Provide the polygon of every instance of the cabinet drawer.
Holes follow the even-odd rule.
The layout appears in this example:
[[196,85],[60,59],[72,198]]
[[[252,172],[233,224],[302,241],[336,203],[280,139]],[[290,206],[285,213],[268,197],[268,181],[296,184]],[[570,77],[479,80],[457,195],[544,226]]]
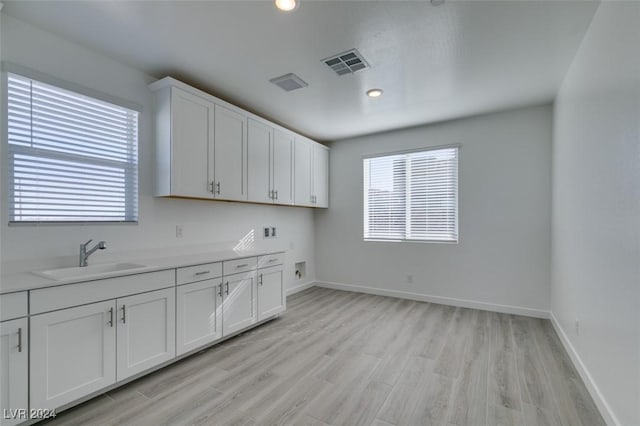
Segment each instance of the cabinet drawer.
[[28,312],[27,309],[27,291],[19,292],[0,295],[0,321],[4,321],[16,318],[27,316]]
[[222,276],[222,263],[216,262],[217,263],[212,263],[193,266],[180,268],[177,269],[177,285],[185,284],[220,277]]
[[258,268],[270,267],[273,266],[280,265],[284,264],[284,253],[273,253],[275,254],[264,255],[258,257]]
[[223,262],[223,272],[225,276],[232,274],[246,272],[246,271],[255,270],[257,267],[257,257],[250,257],[248,258],[244,258],[227,261]]
[[175,271],[167,270],[114,278],[104,279],[81,283],[64,285],[31,291],[30,307],[32,315],[45,312],[112,299],[175,286]]

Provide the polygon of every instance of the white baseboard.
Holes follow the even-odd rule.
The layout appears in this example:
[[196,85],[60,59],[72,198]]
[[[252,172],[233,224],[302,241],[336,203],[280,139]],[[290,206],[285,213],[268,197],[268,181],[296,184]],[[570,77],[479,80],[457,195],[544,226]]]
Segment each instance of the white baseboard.
[[494,304],[483,302],[430,295],[408,292],[375,288],[371,287],[340,283],[317,281],[314,285],[321,287],[349,291],[401,298],[419,301],[477,309],[540,318],[549,319],[549,311],[506,305]]
[[607,425],[616,426],[620,426],[620,423],[595,382],[578,353],[573,346],[564,330],[561,326],[554,314],[550,311],[550,320],[564,347],[571,359],[582,380],[585,384],[589,392],[605,421]]
[[294,286],[286,290],[286,295],[289,296],[294,294],[312,287],[316,284],[313,280],[309,282],[297,285]]

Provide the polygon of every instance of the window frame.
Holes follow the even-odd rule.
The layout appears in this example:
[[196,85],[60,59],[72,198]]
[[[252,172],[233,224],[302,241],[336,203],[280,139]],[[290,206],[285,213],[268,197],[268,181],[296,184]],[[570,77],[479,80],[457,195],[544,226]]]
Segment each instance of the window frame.
[[[415,148],[403,150],[362,155],[360,165],[361,188],[362,192],[361,196],[362,206],[362,241],[366,243],[407,243],[430,244],[459,244],[461,239],[459,230],[460,226],[459,219],[460,215],[459,211],[460,189],[460,171],[459,167],[460,163],[462,144],[449,144],[434,146]],[[394,238],[365,238],[366,230],[365,226],[366,222],[366,213],[365,209],[366,205],[365,178],[364,174],[365,164],[365,160],[383,157],[388,157],[396,155],[402,155],[432,151],[444,149],[457,149],[456,186],[455,232],[456,236],[456,240],[428,239]]]
[[[138,225],[140,216],[140,125],[142,114],[142,107],[137,104],[76,84],[12,63],[3,60],[1,70],[2,98],[1,96],[2,144],[0,152],[2,163],[2,177],[4,182],[2,195],[5,206],[2,211],[8,226],[57,226],[80,225]],[[121,163],[131,165],[134,182],[129,185],[125,185],[125,220],[91,220],[81,217],[76,220],[40,220],[32,221],[22,220],[12,221],[11,210],[13,202],[13,188],[14,174],[12,158],[14,154],[29,155],[44,159],[78,162],[79,155],[74,160],[74,155],[56,151],[40,150],[36,148],[27,148],[9,144],[8,116],[9,112],[8,98],[9,78],[10,73],[20,78],[29,79],[102,102],[126,109],[137,113],[135,139],[135,163]],[[96,158],[83,162],[90,166],[107,166],[111,167],[115,164],[112,160]],[[134,213],[131,220],[126,219],[130,214],[130,210]]]

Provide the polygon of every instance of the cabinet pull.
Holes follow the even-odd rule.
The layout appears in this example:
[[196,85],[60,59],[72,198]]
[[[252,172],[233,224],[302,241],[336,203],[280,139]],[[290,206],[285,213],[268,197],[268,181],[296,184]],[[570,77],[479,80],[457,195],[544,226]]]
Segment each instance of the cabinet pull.
[[223,293],[222,295],[222,288],[223,284],[222,283],[217,287],[219,287],[218,294],[219,297],[222,297]]
[[263,274],[261,274],[263,273],[259,274],[259,285],[261,285],[262,287],[263,283]]
[[249,264],[240,264],[242,265],[237,265],[236,268],[237,269],[248,267],[249,267]]
[[229,283],[227,280],[226,285],[226,295],[229,295]]
[[194,275],[197,276],[208,274],[212,273],[211,272],[210,270],[205,270],[207,271],[200,271],[195,273]]
[[272,199],[274,198],[274,194],[273,196],[274,191],[272,190],[270,190],[269,193],[269,198]]
[[275,190],[275,199],[278,200],[278,190]]
[[18,337],[18,352],[22,352],[23,348],[22,339],[22,328],[18,328],[18,333],[17,331]]
[[272,263],[278,260],[275,258],[273,258],[269,260],[268,263]]
[[212,180],[209,184],[210,189],[209,192],[214,193],[214,183]]
[[112,306],[109,310],[110,320],[109,318],[108,324],[112,327],[114,326],[113,319],[114,313],[114,309]]
[[221,192],[221,183],[218,181],[216,184],[216,194],[220,194]]
[[122,320],[123,324],[126,324],[126,306],[124,305],[122,305]]

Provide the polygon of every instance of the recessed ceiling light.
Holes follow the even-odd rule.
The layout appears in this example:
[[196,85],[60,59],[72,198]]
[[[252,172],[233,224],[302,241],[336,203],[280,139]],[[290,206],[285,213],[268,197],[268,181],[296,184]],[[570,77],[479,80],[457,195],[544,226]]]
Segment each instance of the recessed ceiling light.
[[375,98],[381,96],[383,93],[383,91],[384,90],[375,88],[376,89],[371,89],[366,92],[367,96],[373,98]]
[[291,11],[297,8],[299,4],[297,0],[275,0],[275,6],[279,9],[286,12]]

